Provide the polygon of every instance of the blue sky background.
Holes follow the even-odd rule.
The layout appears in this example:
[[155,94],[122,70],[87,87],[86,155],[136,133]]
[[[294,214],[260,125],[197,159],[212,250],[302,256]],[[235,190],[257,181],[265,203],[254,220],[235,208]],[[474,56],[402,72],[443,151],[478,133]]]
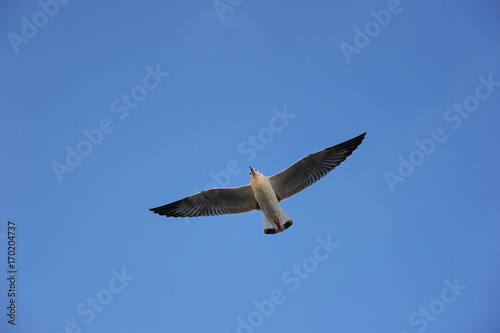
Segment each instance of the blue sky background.
[[[481,87],[480,77],[500,83],[500,5],[498,1],[401,1],[386,27],[375,24],[371,11],[386,10],[394,1],[370,1],[365,3],[308,1],[222,1],[232,8],[219,17],[211,1],[155,1],[148,4],[98,1],[74,2],[48,7],[53,17],[47,16],[36,2],[1,2],[0,91],[1,114],[0,131],[1,311],[0,332],[428,332],[500,332],[500,258],[499,165],[500,86]],[[272,236],[262,234],[262,212],[228,216],[179,219],[160,217],[147,209],[183,198],[213,182],[211,173],[221,175],[230,160],[239,165],[223,184],[235,186],[249,184],[248,164],[271,176],[308,154],[344,141],[366,131],[366,140],[341,166],[312,187],[281,204],[296,223],[286,232]],[[16,327],[7,324],[7,220],[17,222]],[[67,149],[88,148],[83,132],[98,128],[103,121],[108,132],[82,161],[59,179],[53,169],[54,162],[65,164]],[[354,46],[355,27],[364,30],[367,24],[372,30],[369,44],[346,59],[339,45],[344,42]],[[414,142],[429,139],[437,128],[446,139],[425,156]],[[397,175],[402,158],[419,164],[391,187],[386,178],[387,172]],[[475,109],[468,117],[446,121],[447,110],[466,101]],[[39,32],[18,44],[8,41],[14,34],[23,39],[23,25],[36,19]],[[340,244],[323,262],[313,255],[320,252],[318,238]],[[142,88],[149,68],[170,73],[159,82],[146,78],[150,91]],[[271,314],[259,312],[254,302],[268,306],[274,292],[281,295]],[[141,100],[133,109],[119,99],[134,92]],[[250,153],[250,138],[258,136],[261,150]],[[286,121],[274,120],[277,111],[295,116]],[[445,281],[467,287],[451,293]],[[122,283],[114,277],[123,271],[129,279]],[[310,273],[294,273],[294,265],[307,269]],[[86,302],[96,298],[98,312]],[[484,100],[474,99],[477,88]]]

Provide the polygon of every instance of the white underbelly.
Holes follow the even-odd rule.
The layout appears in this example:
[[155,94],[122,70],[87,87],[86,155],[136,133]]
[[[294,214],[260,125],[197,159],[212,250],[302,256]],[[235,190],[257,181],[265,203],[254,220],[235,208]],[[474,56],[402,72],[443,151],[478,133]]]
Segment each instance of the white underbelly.
[[257,183],[253,188],[255,198],[264,214],[270,217],[275,217],[279,215],[280,209],[278,201],[275,194],[274,190],[271,185],[267,179]]

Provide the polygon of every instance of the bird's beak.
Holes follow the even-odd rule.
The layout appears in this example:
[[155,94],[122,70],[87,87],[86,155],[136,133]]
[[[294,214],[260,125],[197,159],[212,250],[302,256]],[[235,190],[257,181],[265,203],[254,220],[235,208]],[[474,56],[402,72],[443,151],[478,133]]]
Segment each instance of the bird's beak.
[[254,169],[250,166],[249,167],[252,174],[254,173]]

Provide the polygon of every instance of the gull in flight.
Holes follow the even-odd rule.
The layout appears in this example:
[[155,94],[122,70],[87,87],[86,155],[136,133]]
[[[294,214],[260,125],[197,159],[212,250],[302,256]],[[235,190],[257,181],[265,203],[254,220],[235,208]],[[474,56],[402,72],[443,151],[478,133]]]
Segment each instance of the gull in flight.
[[214,188],[203,191],[185,198],[165,205],[149,209],[155,213],[169,217],[186,217],[209,216],[249,212],[255,210],[262,210],[264,217],[263,227],[265,235],[279,233],[289,228],[294,222],[281,208],[278,203],[296,194],[316,182],[340,164],[360,145],[366,134],[366,132],[354,138],[334,146],[319,151],[304,157],[286,169],[270,177],[265,176],[257,170],[250,167],[250,175],[251,183],[245,186],[230,188]]

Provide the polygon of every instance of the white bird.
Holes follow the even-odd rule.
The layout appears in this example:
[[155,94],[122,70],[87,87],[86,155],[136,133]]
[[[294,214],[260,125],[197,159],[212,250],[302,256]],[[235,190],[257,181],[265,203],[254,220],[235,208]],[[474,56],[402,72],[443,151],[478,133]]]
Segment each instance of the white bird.
[[264,223],[263,228],[265,234],[273,234],[281,232],[289,228],[293,223],[292,219],[280,208],[279,202],[296,194],[317,181],[341,163],[360,145],[366,134],[366,132],[352,139],[309,155],[304,157],[286,169],[270,177],[265,176],[257,170],[250,167],[251,184],[245,186],[233,188],[214,188],[203,191],[185,198],[165,205],[149,209],[155,213],[169,217],[186,217],[209,216],[249,212],[255,210],[262,210],[264,215]]

